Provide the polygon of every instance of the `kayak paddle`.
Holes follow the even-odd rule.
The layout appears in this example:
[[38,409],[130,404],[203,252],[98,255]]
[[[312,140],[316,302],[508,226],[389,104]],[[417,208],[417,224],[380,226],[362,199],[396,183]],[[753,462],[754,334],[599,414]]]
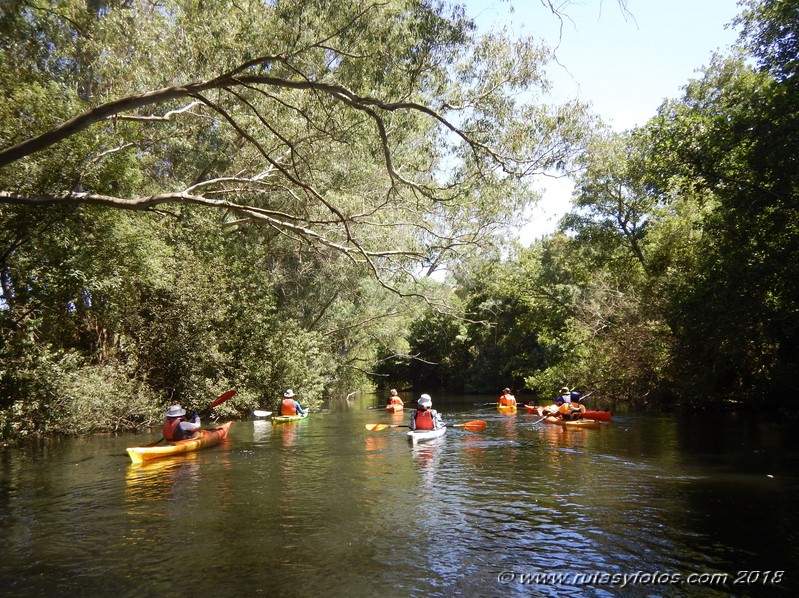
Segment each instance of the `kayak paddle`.
[[205,409],[202,413],[210,412],[214,408],[224,402],[233,397],[237,393],[237,389],[231,389],[221,394],[206,410]]
[[[446,426],[453,427],[462,427],[467,430],[472,431],[482,431],[486,429],[486,422],[482,420],[473,420],[462,424],[445,424]],[[410,425],[396,424],[366,424],[365,426],[367,430],[374,431],[381,431],[390,428],[408,428]]]
[[388,428],[407,428],[410,426],[406,424],[405,425],[401,424],[366,424],[365,426],[367,430],[374,431],[380,431],[384,430]]
[[255,417],[267,417],[271,415],[273,413],[270,411],[256,410],[252,412]]
[[[201,412],[201,414],[210,413],[212,409],[226,401],[231,398],[237,393],[237,389],[231,389],[219,395],[216,400],[214,400],[210,406]],[[145,446],[152,447],[157,445],[165,439],[163,437],[156,441]]]
[[484,431],[486,428],[486,422],[482,420],[472,420],[463,424],[445,424],[451,427],[462,427],[467,430],[472,431]]

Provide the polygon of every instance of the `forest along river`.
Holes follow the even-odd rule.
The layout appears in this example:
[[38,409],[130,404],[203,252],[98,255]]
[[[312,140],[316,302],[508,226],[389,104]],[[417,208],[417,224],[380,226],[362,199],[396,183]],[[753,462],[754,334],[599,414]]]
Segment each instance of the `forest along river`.
[[0,452],[0,586],[3,596],[147,596],[207,593],[217,596],[272,595],[297,596],[480,596],[531,595],[570,596],[792,596],[799,592],[799,457],[790,426],[738,417],[681,419],[676,416],[620,414],[599,430],[563,430],[523,411],[509,417],[475,404],[496,399],[463,396],[433,399],[450,424],[483,418],[488,428],[479,434],[453,428],[441,439],[410,447],[403,428],[368,433],[365,423],[407,423],[410,411],[394,416],[367,406],[378,404],[375,398],[355,404],[338,403],[295,424],[237,420],[223,446],[138,467],[130,463],[124,448],[156,440],[160,433],[59,440]]

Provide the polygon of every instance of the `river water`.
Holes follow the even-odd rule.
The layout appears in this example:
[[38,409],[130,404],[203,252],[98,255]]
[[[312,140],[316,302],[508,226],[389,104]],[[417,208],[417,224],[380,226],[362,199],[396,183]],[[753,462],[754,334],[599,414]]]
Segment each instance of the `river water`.
[[338,402],[298,423],[280,424],[257,420],[236,421],[223,446],[142,466],[131,465],[124,449],[157,439],[158,433],[57,440],[0,452],[0,596],[231,596],[796,596],[799,589],[799,455],[790,425],[728,415],[718,419],[645,414],[617,414],[599,430],[572,430],[542,423],[522,410],[512,417],[481,406],[487,397],[438,397],[435,404],[451,425],[481,418],[488,423],[483,433],[451,427],[443,438],[411,447],[402,428],[368,432],[365,423],[407,423],[409,414],[387,415],[372,396],[354,403]]

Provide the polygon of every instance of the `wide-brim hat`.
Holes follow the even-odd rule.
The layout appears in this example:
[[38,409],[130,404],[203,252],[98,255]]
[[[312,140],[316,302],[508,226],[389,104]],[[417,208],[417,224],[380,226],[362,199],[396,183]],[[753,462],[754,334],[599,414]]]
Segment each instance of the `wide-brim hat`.
[[430,396],[426,394],[423,394],[417,401],[418,405],[423,407],[428,408],[432,406],[432,400]]
[[295,394],[292,389],[288,389],[284,394],[283,396],[286,398],[290,398],[295,396]]
[[166,413],[166,417],[180,417],[186,415],[186,410],[178,405],[174,405],[169,407]]

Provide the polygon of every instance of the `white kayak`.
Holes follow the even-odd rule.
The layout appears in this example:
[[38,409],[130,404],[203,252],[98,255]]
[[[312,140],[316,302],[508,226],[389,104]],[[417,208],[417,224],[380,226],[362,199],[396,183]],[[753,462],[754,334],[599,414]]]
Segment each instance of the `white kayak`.
[[412,430],[407,433],[408,440],[414,444],[420,441],[430,440],[441,437],[446,433],[446,426],[443,426],[436,430]]

